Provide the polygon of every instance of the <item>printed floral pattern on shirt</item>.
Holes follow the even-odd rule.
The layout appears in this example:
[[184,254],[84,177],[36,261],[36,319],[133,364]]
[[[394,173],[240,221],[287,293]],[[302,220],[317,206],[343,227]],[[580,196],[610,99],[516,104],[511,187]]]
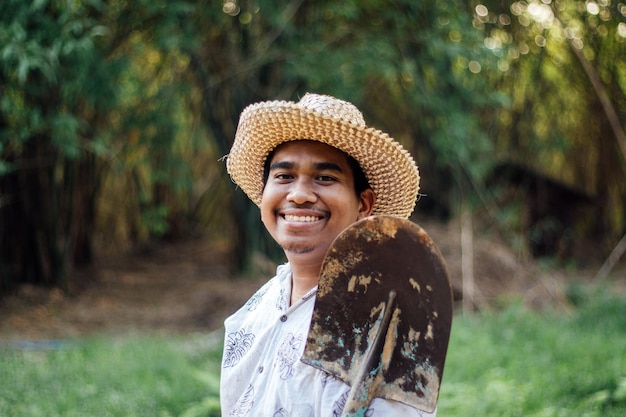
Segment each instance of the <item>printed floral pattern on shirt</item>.
[[264,296],[267,292],[269,287],[265,286],[260,289],[246,302],[245,307],[246,307],[248,311],[253,311],[257,309],[257,308],[260,304]]
[[282,342],[277,355],[278,364],[280,371],[280,375],[281,379],[285,380],[293,377],[294,371],[294,364],[299,360],[303,338],[302,334],[295,335],[289,332]]
[[281,407],[280,409],[276,411],[273,415],[273,417],[291,417],[291,414],[285,409]]
[[282,288],[276,301],[276,306],[277,310],[281,311],[285,311],[288,309],[289,305],[289,300],[287,294],[286,288]]
[[236,365],[245,355],[251,348],[255,338],[255,335],[251,333],[246,333],[244,329],[240,329],[227,335],[227,339],[225,345],[223,365],[223,368],[228,368]]
[[254,389],[252,385],[249,385],[246,391],[239,399],[236,404],[234,409],[229,413],[229,417],[243,417],[247,415],[252,408],[254,404]]

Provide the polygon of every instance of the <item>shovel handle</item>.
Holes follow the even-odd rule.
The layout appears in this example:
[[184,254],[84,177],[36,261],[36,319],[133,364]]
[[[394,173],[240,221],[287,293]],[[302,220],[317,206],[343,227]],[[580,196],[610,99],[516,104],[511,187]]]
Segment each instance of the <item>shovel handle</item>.
[[364,360],[355,379],[343,410],[342,417],[360,417],[364,416],[368,408],[376,393],[370,390],[373,381],[381,370],[382,364],[382,360],[381,356],[391,320],[395,310],[396,296],[396,291],[392,290],[389,293],[388,298],[380,325],[377,333],[365,356]]

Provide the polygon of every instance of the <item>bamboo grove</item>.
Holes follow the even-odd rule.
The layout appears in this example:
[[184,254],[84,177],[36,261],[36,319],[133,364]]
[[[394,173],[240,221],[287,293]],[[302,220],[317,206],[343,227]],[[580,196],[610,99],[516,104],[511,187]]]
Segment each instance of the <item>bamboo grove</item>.
[[254,253],[279,254],[263,231],[257,211],[226,176],[223,159],[229,150],[240,111],[251,102],[270,99],[296,99],[308,91],[332,94],[352,101],[364,110],[366,121],[392,134],[415,155],[422,175],[422,194],[415,216],[431,216],[447,220],[468,211],[506,236],[510,243],[529,254],[583,262],[602,260],[626,232],[626,3],[610,0],[445,1],[417,2],[413,0],[317,1],[225,0],[221,1],[111,0],[4,0],[0,6],[0,288],[4,292],[22,283],[68,287],[73,266],[91,264],[101,248],[130,248],[155,239],[177,239],[199,234],[227,246],[233,269],[249,270]]

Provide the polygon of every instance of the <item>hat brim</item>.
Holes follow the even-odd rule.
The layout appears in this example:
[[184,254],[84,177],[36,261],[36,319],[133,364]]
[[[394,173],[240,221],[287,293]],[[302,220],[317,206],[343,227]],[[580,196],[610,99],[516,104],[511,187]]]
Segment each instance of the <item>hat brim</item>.
[[262,196],[264,167],[266,159],[272,150],[282,143],[295,140],[314,140],[333,146],[351,156],[360,164],[371,187],[376,195],[376,200],[372,214],[408,218],[414,209],[419,189],[419,174],[418,169],[412,157],[406,149],[387,134],[374,128],[363,126],[322,114],[289,101],[270,101],[251,105],[244,109],[241,115],[233,146],[227,158],[227,169],[232,179],[256,205],[260,205]]

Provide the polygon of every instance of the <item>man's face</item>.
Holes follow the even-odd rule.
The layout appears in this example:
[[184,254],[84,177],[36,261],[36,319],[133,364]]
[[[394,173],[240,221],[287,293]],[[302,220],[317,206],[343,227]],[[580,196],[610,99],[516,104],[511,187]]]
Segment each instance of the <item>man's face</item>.
[[355,192],[353,174],[346,155],[337,149],[325,144],[313,141],[300,140],[285,143],[276,148],[269,163],[269,175],[262,195],[261,206],[261,215],[264,225],[292,262],[297,259],[313,262],[322,262],[328,248],[336,236],[352,223],[370,214],[374,203],[374,193],[370,188],[357,197]]

